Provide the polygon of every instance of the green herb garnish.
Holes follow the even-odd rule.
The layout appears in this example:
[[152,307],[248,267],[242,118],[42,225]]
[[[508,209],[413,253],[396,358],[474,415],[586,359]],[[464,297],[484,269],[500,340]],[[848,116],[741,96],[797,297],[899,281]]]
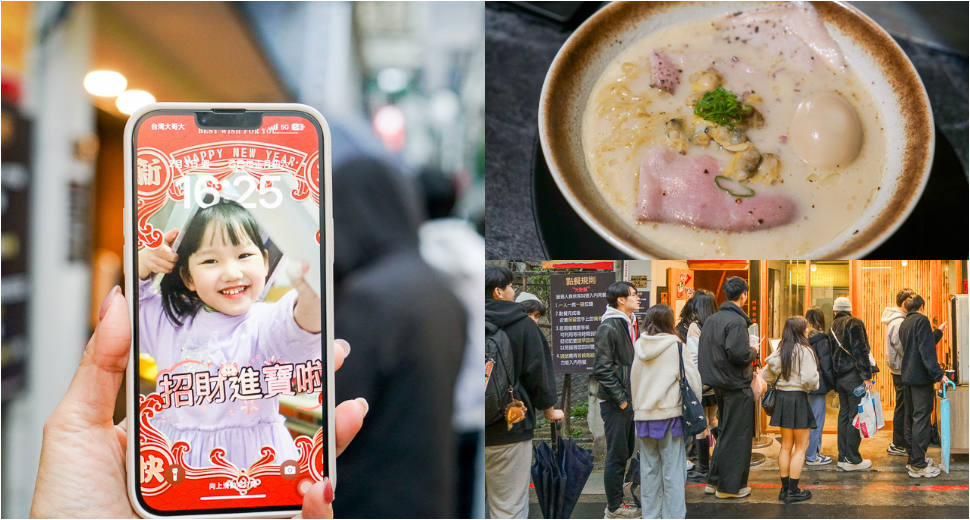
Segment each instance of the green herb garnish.
[[742,117],[754,110],[752,105],[738,101],[736,95],[726,90],[722,86],[705,94],[694,107],[694,114],[714,123],[726,127],[730,130],[734,130],[735,124],[741,121]]
[[[752,188],[742,185],[740,186],[750,191],[748,192],[750,193],[742,194],[735,193],[729,188],[721,185],[721,180],[733,180],[728,177],[720,175],[716,175],[715,178],[715,183],[719,189],[725,191],[731,195],[731,196],[744,198],[754,196],[755,192]],[[737,183],[740,185],[740,182]]]

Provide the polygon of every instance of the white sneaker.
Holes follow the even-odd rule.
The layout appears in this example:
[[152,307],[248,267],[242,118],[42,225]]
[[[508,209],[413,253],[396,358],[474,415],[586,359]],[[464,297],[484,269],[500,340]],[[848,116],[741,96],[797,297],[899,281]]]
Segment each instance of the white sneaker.
[[695,465],[692,461],[688,460],[686,462],[686,467],[687,471],[694,469]]
[[751,487],[745,487],[741,489],[737,494],[723,493],[719,491],[716,491],[715,496],[722,499],[735,498],[743,498],[748,496],[751,492]]
[[832,462],[833,458],[819,454],[818,454],[814,460],[810,461],[806,461],[806,464],[810,466],[817,466],[826,465]]
[[604,519],[635,519],[640,518],[640,514],[636,509],[627,507],[625,504],[623,504],[615,510],[611,512],[608,507],[604,511],[605,514]]
[[918,468],[908,467],[908,473],[910,477],[915,478],[931,478],[939,476],[941,472],[940,468],[928,464],[925,468]]
[[714,494],[716,491],[716,487],[711,485],[706,485],[705,490],[704,489],[705,494]]
[[871,460],[867,459],[863,459],[863,461],[857,464],[854,464],[847,461],[841,461],[837,464],[839,468],[845,471],[856,471],[863,470],[871,468],[872,464]]

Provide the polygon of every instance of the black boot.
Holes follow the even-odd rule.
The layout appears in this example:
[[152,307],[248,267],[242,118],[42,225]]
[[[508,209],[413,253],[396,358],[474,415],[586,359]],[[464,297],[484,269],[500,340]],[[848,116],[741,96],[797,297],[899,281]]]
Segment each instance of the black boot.
[[697,466],[692,470],[687,472],[687,482],[706,482],[709,474],[710,454],[710,439],[706,437],[702,439],[695,439],[694,444],[697,450],[698,460]]
[[812,493],[808,490],[801,490],[798,486],[799,479],[790,479],[788,490],[784,500],[786,504],[809,500],[812,498]]
[[790,477],[780,477],[781,483],[781,488],[778,497],[779,501],[785,501],[787,494],[790,482]]

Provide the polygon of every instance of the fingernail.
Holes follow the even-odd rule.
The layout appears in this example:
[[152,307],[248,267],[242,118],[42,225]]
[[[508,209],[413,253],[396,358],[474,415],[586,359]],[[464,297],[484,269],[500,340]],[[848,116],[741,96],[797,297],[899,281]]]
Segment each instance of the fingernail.
[[324,477],[324,496],[323,496],[325,503],[330,504],[334,501],[334,492],[331,481],[330,481],[329,477]]
[[363,405],[365,409],[364,416],[365,414],[365,417],[369,410],[369,405],[365,398],[361,397],[359,397],[355,399],[355,400]]
[[342,347],[344,352],[344,356],[347,357],[351,352],[351,347],[349,343],[349,342],[344,341],[343,343],[342,341]]
[[103,319],[116,293],[120,292],[120,287],[116,284],[109,292],[103,302],[99,312],[99,322]]

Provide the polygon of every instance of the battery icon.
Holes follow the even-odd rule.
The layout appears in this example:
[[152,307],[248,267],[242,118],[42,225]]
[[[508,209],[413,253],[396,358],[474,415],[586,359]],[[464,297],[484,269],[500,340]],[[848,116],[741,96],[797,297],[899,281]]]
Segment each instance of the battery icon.
[[293,130],[295,130],[299,131],[304,129],[304,125],[301,123],[293,123],[291,126]]

